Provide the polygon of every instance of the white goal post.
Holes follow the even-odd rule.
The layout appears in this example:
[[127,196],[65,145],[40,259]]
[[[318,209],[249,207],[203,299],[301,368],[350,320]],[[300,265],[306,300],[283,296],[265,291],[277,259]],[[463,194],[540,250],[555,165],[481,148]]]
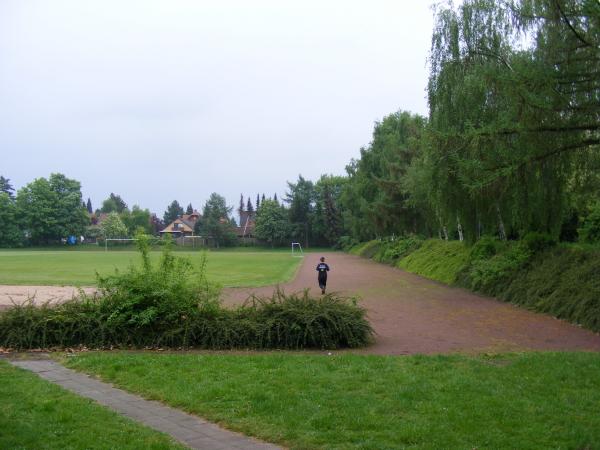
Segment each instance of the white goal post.
[[129,241],[133,242],[139,240],[135,238],[106,238],[105,241],[105,251],[108,251],[108,241],[125,242],[129,242]]
[[[183,236],[183,247],[187,246],[187,242],[191,241],[191,244],[192,248],[200,247],[205,249],[208,245],[208,237],[199,235],[193,235],[191,236]],[[197,243],[198,239],[201,242]]]
[[301,244],[298,242],[292,242],[291,244],[292,256],[295,257],[303,257],[303,252]]

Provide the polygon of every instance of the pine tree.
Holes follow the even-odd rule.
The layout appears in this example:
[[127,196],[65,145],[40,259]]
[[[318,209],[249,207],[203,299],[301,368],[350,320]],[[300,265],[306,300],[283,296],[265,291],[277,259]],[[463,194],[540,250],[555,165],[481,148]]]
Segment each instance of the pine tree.
[[240,202],[238,211],[240,214],[241,217],[241,214],[244,210],[244,199],[243,194],[240,194]]
[[260,206],[260,201],[259,194],[257,194],[256,199],[256,208],[257,212]]
[[191,203],[189,204],[188,205],[186,209],[186,214],[188,215],[193,214],[194,210],[193,211],[193,207]]
[[86,205],[86,208],[89,214],[92,214],[93,212],[92,204],[90,198],[88,197]]
[[279,204],[277,195],[275,192],[273,199],[274,202],[278,204],[278,202]]
[[248,198],[247,205],[247,211],[249,212],[253,212],[254,210],[254,208],[251,202],[250,198]]
[[10,180],[1,176],[0,177],[0,192],[4,192],[8,195],[10,199],[14,200],[14,189],[12,185],[10,184]]

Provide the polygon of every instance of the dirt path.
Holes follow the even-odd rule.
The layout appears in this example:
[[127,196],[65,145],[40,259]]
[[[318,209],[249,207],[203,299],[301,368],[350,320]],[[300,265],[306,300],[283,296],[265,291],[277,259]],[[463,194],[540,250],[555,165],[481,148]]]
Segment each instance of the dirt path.
[[[13,303],[21,304],[31,298],[38,304],[49,302],[54,303],[70,299],[78,293],[77,288],[70,286],[35,286],[13,285],[0,285],[0,309],[10,307]],[[93,288],[83,288],[86,293],[92,293],[96,290]]]
[[[377,334],[375,344],[359,352],[364,353],[393,355],[398,354],[538,350],[587,350],[600,351],[600,335],[542,314],[534,313],[507,303],[474,294],[462,289],[450,287],[391,267],[358,257],[341,253],[324,254],[331,269],[328,284],[328,291],[335,291],[348,295],[359,294],[368,312],[368,316]],[[315,269],[320,255],[307,254],[294,281],[281,286],[288,292],[310,288],[313,294],[318,295]],[[244,301],[250,294],[269,295],[273,292],[273,287],[246,289],[225,289],[225,304],[233,305]]]

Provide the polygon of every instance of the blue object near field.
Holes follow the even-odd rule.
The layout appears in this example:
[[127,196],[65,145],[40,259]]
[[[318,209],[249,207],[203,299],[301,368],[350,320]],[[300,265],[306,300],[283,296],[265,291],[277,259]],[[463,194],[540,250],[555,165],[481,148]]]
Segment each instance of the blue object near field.
[[74,236],[69,236],[67,239],[67,244],[70,245],[75,245],[77,242],[77,238]]

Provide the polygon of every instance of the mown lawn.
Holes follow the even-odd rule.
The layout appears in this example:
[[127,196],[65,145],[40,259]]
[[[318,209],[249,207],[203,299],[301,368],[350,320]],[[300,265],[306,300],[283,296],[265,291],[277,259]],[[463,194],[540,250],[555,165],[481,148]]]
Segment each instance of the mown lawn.
[[15,368],[0,359],[0,449],[7,449],[182,449],[186,448],[179,445],[168,436],[139,425],[90,401],[79,397],[43,380],[29,372]]
[[425,356],[395,357],[350,355],[270,354],[246,355],[126,353],[84,353],[66,361],[69,367],[95,374],[126,389],[205,417],[233,429],[293,448],[445,449],[500,448],[536,449],[545,448],[598,448],[600,442],[600,355],[593,353],[535,353],[488,356]]
[[[116,268],[125,269],[130,264],[139,262],[138,252],[132,251],[56,251],[2,250],[0,254],[0,284],[35,285],[64,285],[91,286],[95,284],[95,272],[105,275],[112,273]],[[241,252],[207,252],[207,277],[227,287],[247,286],[253,287],[284,282],[292,278],[301,260],[290,256],[290,252]],[[194,264],[200,264],[202,252],[185,252],[177,251],[177,256],[188,256]],[[160,252],[151,252],[153,260],[158,261]]]

